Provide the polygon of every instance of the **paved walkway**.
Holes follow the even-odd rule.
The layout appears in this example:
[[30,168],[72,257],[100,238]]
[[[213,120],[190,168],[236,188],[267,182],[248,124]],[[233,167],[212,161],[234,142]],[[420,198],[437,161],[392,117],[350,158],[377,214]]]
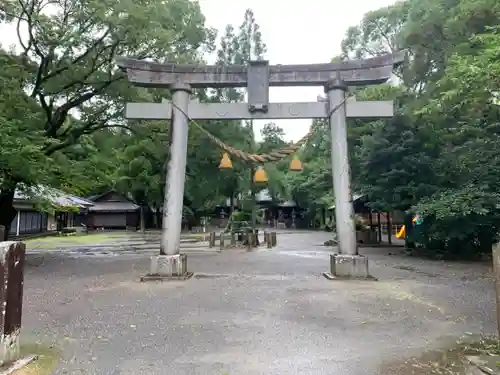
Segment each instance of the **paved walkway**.
[[484,265],[424,261],[394,254],[394,249],[362,249],[372,260],[370,269],[379,282],[343,281],[326,281],[320,273],[328,269],[328,249],[321,245],[328,237],[328,233],[299,233],[280,236],[277,247],[271,250],[248,253],[232,251],[188,255],[188,267],[200,276],[184,282],[138,283],[138,278],[148,270],[148,256],[74,257],[59,253],[32,256],[26,271],[23,339],[56,343],[63,348],[64,357],[55,374],[171,375],[196,374],[204,375],[319,374],[367,375],[380,374],[381,365],[446,344],[465,332],[488,333],[495,331],[493,283],[489,268]]

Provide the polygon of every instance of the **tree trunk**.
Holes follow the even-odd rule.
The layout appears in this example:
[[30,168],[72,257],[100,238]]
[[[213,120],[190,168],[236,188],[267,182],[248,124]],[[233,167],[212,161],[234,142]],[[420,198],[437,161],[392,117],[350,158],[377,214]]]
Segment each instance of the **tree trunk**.
[[251,225],[252,233],[255,233],[256,229],[256,221],[257,223],[256,216],[257,212],[256,211],[256,200],[255,185],[253,179],[255,172],[255,168],[253,164],[250,169],[250,179],[251,199],[251,205],[252,203],[251,210],[252,208],[251,215]]
[[140,206],[140,231],[144,233],[145,231],[146,226],[145,223],[145,211],[144,206],[142,203]]
[[386,212],[387,221],[388,235],[388,243],[391,244],[392,244],[392,234],[393,236],[392,229],[391,214],[390,212]]
[[381,221],[380,212],[377,212],[377,220],[378,238],[378,243],[382,243],[382,236],[381,225]]
[[411,235],[413,230],[413,224],[412,220],[413,218],[413,214],[406,214],[405,216],[404,223],[406,232],[405,241],[405,247],[409,249],[415,249],[416,247],[413,236]]
[[230,197],[230,216],[229,214],[230,218],[232,214],[233,214],[235,205],[235,193],[232,193]]
[[10,188],[1,188],[0,199],[0,225],[5,227],[4,237],[2,240],[7,241],[12,221],[16,218],[17,210],[13,206],[15,190],[16,184],[8,186]]
[[157,229],[160,229],[161,227],[161,213],[159,208],[155,208],[155,219],[156,217],[155,224]]

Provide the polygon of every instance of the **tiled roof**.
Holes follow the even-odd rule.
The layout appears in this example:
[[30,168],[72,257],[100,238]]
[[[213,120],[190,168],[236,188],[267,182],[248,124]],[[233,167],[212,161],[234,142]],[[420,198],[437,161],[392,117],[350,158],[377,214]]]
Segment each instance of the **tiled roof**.
[[[269,202],[273,200],[273,199],[270,194],[268,189],[264,189],[256,193],[256,201],[259,202]],[[282,202],[277,206],[284,207],[295,207],[297,203],[292,200],[287,200],[289,201]]]
[[[352,198],[354,202],[364,197],[364,195],[354,194]],[[331,210],[335,209],[335,204],[331,206],[327,209]]]
[[140,207],[132,202],[95,202],[93,206],[88,208],[90,212],[125,212],[136,211]]
[[37,199],[46,200],[55,205],[63,207],[67,207],[86,208],[92,206],[94,203],[81,197],[70,194],[57,189],[40,185],[21,190],[20,188],[16,190],[14,198],[16,200],[22,200],[29,201],[34,198]]

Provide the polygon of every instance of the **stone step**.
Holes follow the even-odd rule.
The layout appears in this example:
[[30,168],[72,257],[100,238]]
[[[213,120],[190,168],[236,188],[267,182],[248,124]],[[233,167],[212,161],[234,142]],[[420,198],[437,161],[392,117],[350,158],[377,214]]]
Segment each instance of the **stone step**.
[[[61,255],[73,258],[80,258],[111,257],[124,256],[128,257],[133,256],[143,258],[158,255],[159,251],[158,247],[153,249],[144,249],[140,250],[132,249],[88,249],[84,251],[66,250],[49,250],[29,251],[26,255]],[[182,248],[181,253],[193,255],[216,254],[221,252],[218,249],[186,248]]]

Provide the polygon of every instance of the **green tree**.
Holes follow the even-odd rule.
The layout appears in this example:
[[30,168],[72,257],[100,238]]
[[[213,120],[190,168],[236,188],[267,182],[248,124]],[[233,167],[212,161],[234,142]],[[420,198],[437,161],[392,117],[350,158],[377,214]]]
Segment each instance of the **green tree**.
[[144,229],[145,221],[145,213],[151,206],[157,214],[163,204],[164,196],[166,169],[166,162],[169,156],[165,146],[169,143],[168,132],[165,125],[159,121],[150,121],[146,122],[142,122],[133,136],[129,136],[126,142],[121,149],[117,150],[118,158],[117,163],[118,167],[114,173],[116,184],[116,188],[123,193],[132,197],[136,203],[140,205],[141,209],[141,229]]
[[[498,91],[498,31],[493,25],[498,25],[500,13],[497,2],[485,0],[471,2],[462,0],[410,0],[366,14],[360,25],[352,27],[343,43],[344,56],[366,57],[403,48],[409,49],[410,58],[400,75],[395,97],[399,114],[391,121],[359,122],[349,127],[351,149],[356,186],[369,195],[374,207],[381,209],[402,209],[425,214],[424,224],[421,228],[419,242],[435,252],[439,250],[448,253],[476,253],[490,247],[496,235],[498,213],[492,202],[496,199],[498,147],[498,108],[496,96]],[[381,99],[386,95],[380,92],[371,99]]]
[[[290,162],[289,157],[285,159],[277,162],[268,163],[264,165],[265,170],[268,178],[267,188],[271,197],[275,200],[278,201],[289,198],[290,193],[288,189],[288,185],[286,181],[286,176]],[[261,130],[262,141],[258,144],[256,149],[259,154],[268,153],[287,146],[287,143],[284,139],[285,134],[282,128],[271,122],[264,125],[264,126]]]
[[[217,64],[223,65],[232,64],[236,64],[245,65],[249,60],[256,59],[261,59],[266,51],[266,46],[261,35],[260,28],[255,19],[254,12],[248,8],[245,12],[243,21],[237,30],[233,25],[227,25],[225,34],[221,40],[221,47],[218,52],[218,57]],[[227,183],[224,193],[229,193],[229,197],[233,198],[236,194],[242,191],[246,192],[251,189],[255,193],[255,189],[251,188],[251,176],[253,176],[253,170],[249,171],[241,162],[233,159],[233,166],[237,166],[234,171],[225,171],[223,174]],[[234,129],[239,129],[241,137],[232,146],[251,152],[256,150],[256,145],[253,134],[253,126],[251,121],[247,121],[242,127],[241,123],[234,125]],[[215,98],[218,101],[227,101],[238,102],[244,100],[244,90],[224,89],[217,91]]]
[[500,108],[497,101],[500,75],[500,64],[498,58],[498,48],[500,48],[500,30],[496,27],[487,29],[487,33],[475,35],[470,38],[470,44],[475,48],[468,48],[469,53],[457,53],[451,56],[443,76],[435,85],[441,92],[422,110],[423,116],[430,118],[438,117],[451,124],[440,132],[448,143],[441,155],[442,164],[446,168],[440,168],[448,180],[453,182],[429,198],[418,203],[415,208],[426,215],[426,247],[435,250],[446,250],[446,255],[463,256],[470,256],[491,251],[491,245],[497,238],[500,222],[500,213],[498,206],[500,175]]
[[[32,74],[25,88],[29,91],[28,96],[37,101],[44,118],[39,128],[46,140],[43,149],[44,155],[48,157],[59,151],[76,144],[82,136],[104,128],[126,127],[123,116],[123,103],[137,97],[139,90],[133,89],[115,65],[115,57],[121,55],[161,60],[186,61],[200,60],[202,49],[212,48],[214,33],[204,26],[204,18],[197,3],[184,0],[165,2],[144,1],[136,3],[113,1],[105,3],[96,1],[78,2],[73,1],[51,2],[48,10],[46,0],[13,1],[5,0],[0,9],[3,17],[18,29],[18,42],[21,47],[19,58],[24,68]],[[13,192],[17,183],[23,181],[23,175],[12,174],[3,180],[0,189],[0,225],[9,226],[15,213],[12,206]],[[71,121],[72,114],[79,120]]]
[[[29,97],[23,90],[30,76],[29,72],[25,70],[19,59],[6,51],[0,50],[0,63],[2,67],[0,74],[0,87],[2,94],[0,98],[0,182],[3,186],[0,195],[1,200],[13,200],[16,184],[19,179],[28,183],[36,181],[47,182],[57,169],[52,160],[44,157],[43,152],[45,145],[43,133],[40,129],[40,125],[43,121],[43,117],[38,109],[36,101]],[[16,212],[11,205],[3,208],[2,214],[9,217],[15,216]],[[8,228],[11,222],[0,224]]]
[[[124,141],[123,151],[119,152],[120,158],[120,166],[117,170],[117,185],[124,192],[132,195],[138,203],[158,208],[162,205],[165,187],[166,161],[169,157],[168,148],[170,124],[163,122],[152,122],[142,121],[136,125],[136,136]],[[217,205],[223,203],[227,197],[234,198],[247,183],[241,180],[248,175],[242,163],[234,159],[233,170],[219,170],[219,164],[222,152],[208,137],[195,126],[191,126],[189,134],[186,183],[184,200],[186,211],[195,214],[209,212]],[[236,33],[234,26],[228,25],[217,50],[217,65],[247,63],[244,57],[249,53],[243,32],[247,33],[248,27],[240,27]],[[198,121],[200,125],[218,138],[236,148],[247,149],[251,137],[248,129],[237,121]],[[242,90],[224,89],[207,92],[199,90],[195,93],[201,102],[235,102],[243,100]],[[159,101],[165,93],[150,91],[148,101]],[[246,11],[245,22],[254,22],[251,11]],[[252,30],[258,31],[258,27],[252,26]],[[257,41],[260,35],[256,35]]]
[[299,173],[295,172],[288,172],[286,176],[287,190],[290,196],[299,206],[307,209],[310,214],[310,219],[314,222],[319,221],[323,226],[325,223],[325,212],[334,202],[331,160],[331,139],[330,128],[327,120],[315,120],[313,124],[315,131],[308,141],[297,153],[298,158],[302,161],[303,171]]

